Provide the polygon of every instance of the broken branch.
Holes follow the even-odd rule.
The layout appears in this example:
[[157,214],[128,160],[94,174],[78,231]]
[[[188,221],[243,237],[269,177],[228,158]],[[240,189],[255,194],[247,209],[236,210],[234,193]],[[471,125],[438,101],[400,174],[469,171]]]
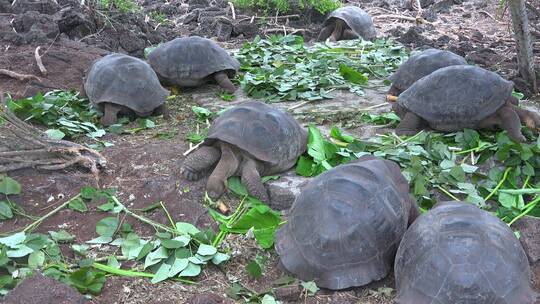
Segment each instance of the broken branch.
[[22,74],[18,73],[8,70],[4,69],[0,69],[0,74],[5,75],[9,77],[14,78],[20,81],[24,81],[26,80],[33,79],[41,82],[41,79],[38,77],[34,75],[26,74]]
[[43,64],[41,56],[39,54],[40,46],[38,46],[35,50],[35,58],[39,69],[42,75],[47,75],[47,70]]

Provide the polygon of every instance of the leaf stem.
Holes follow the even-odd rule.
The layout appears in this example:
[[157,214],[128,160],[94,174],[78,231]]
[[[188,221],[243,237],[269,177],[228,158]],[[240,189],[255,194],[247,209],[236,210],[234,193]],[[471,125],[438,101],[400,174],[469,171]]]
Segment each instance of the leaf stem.
[[441,186],[439,185],[436,186],[436,187],[449,197],[457,201],[459,201],[461,200],[452,194],[447,190]]
[[523,217],[531,211],[540,201],[540,196],[530,202],[524,207],[524,211],[517,216],[508,223],[508,226],[510,226],[516,222],[518,220]]
[[484,201],[486,201],[494,195],[506,180],[508,175],[508,174],[512,168],[511,167],[507,167],[505,171],[501,180],[493,190],[489,194],[485,199],[484,197]]
[[74,200],[80,197],[80,194],[78,194],[57,207],[53,210],[38,219],[32,223],[22,230],[22,232],[27,232],[32,230],[36,228],[45,220],[53,215],[62,209]]
[[175,229],[175,224],[170,214],[166,208],[162,201],[160,201],[160,204],[162,208],[166,214],[167,217],[170,223],[172,228]]
[[[152,278],[156,275],[155,274],[144,272],[134,271],[115,268],[110,266],[99,263],[94,262],[91,266],[99,270],[112,274],[120,276],[129,277],[143,277]],[[170,279],[184,283],[189,284],[197,284],[196,282],[184,279],[176,278],[170,278]]]

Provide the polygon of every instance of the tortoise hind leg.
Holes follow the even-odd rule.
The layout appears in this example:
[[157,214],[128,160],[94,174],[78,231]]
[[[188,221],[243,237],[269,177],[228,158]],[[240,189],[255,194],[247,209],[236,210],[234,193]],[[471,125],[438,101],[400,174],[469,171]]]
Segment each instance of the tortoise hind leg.
[[214,73],[214,78],[219,85],[227,91],[227,92],[231,94],[235,92],[236,90],[236,88],[230,80],[225,72],[222,71],[215,74]]
[[527,141],[521,132],[521,121],[518,115],[511,106],[504,106],[497,111],[497,112],[481,121],[479,125],[479,128],[492,129],[498,126],[506,130],[507,130],[509,137],[518,142],[523,142]]
[[317,39],[319,41],[324,41],[328,38],[329,38],[333,31],[335,26],[333,23],[326,25],[322,30],[321,30]]
[[249,158],[242,164],[241,181],[247,187],[248,193],[260,200],[264,202],[269,202],[268,195],[267,191],[263,184],[259,173],[257,169],[257,164],[253,159]]
[[188,156],[185,160],[181,168],[181,174],[187,179],[191,181],[197,180],[201,178],[204,172],[207,170],[218,161],[221,155],[220,150],[214,147],[210,146],[203,146]]
[[209,197],[214,200],[219,198],[225,191],[227,179],[235,174],[239,166],[240,162],[238,155],[229,144],[221,143],[221,157],[216,167],[208,179],[206,189]]
[[395,133],[398,135],[405,135],[410,136],[416,134],[423,129],[424,123],[422,118],[415,114],[411,112],[407,111],[396,128]]
[[118,113],[122,110],[122,106],[110,103],[104,103],[104,115],[101,117],[100,122],[103,126],[107,127],[116,123],[117,123],[118,117],[117,119]]

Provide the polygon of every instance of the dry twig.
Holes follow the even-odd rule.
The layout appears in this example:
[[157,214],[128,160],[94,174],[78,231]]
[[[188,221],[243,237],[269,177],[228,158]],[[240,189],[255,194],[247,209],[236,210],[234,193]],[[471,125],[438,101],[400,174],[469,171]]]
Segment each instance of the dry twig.
[[235,8],[233,3],[232,2],[228,2],[229,6],[230,6],[233,20],[237,19],[236,18]]
[[24,122],[11,113],[8,108],[3,99],[3,94],[0,93],[0,98],[2,101],[0,105],[0,118],[3,122],[0,128],[0,137],[1,141],[0,150],[0,173],[26,168],[31,168],[47,170],[57,170],[62,169],[76,165],[80,165],[90,170],[95,179],[98,180],[99,170],[106,164],[106,160],[96,151],[87,147],[71,142],[63,140],[55,140],[50,138],[40,130]]
[[47,70],[43,64],[41,56],[39,55],[39,51],[41,47],[39,45],[35,50],[35,59],[37,63],[39,69],[42,75],[47,75]]
[[38,77],[34,75],[26,74],[22,74],[18,73],[8,70],[4,69],[0,69],[0,73],[1,75],[5,75],[9,77],[14,78],[20,81],[24,81],[26,80],[33,79],[39,81],[41,81],[42,80]]

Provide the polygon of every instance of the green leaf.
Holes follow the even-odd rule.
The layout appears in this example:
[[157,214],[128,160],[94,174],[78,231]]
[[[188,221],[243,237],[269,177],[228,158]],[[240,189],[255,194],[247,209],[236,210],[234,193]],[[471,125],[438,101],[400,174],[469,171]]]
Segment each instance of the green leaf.
[[209,245],[203,244],[201,244],[198,249],[197,254],[204,256],[211,256],[217,253],[217,249],[214,247]]
[[25,241],[27,235],[23,232],[19,232],[14,234],[13,234],[3,238],[0,238],[0,244],[6,245],[7,246],[11,248],[16,248]]
[[225,261],[229,260],[230,256],[229,255],[218,252],[212,257],[212,260],[211,260],[213,264],[218,265]]
[[302,155],[302,156],[299,157],[296,167],[296,173],[302,176],[309,177],[314,175],[315,174],[314,167],[315,163],[313,162],[311,158],[306,157]]
[[150,266],[158,263],[162,260],[168,258],[169,254],[166,248],[162,246],[160,246],[155,250],[149,253],[146,257],[144,265],[144,269],[148,268]]
[[53,240],[60,243],[73,241],[75,238],[75,236],[71,234],[64,230],[61,230],[57,232],[53,231],[50,231],[48,232]]
[[102,236],[95,238],[88,241],[85,243],[94,244],[107,244],[111,242],[112,242],[112,237],[108,236]]
[[86,205],[82,199],[78,198],[72,200],[71,201],[68,205],[68,209],[69,208],[73,210],[83,213],[89,210],[88,209]]
[[186,233],[192,235],[194,235],[200,232],[200,230],[196,228],[196,227],[189,223],[181,222],[177,222],[176,225],[176,229],[182,233]]
[[177,275],[182,271],[187,268],[189,263],[188,259],[184,258],[176,258],[168,273],[168,277],[173,277]]
[[83,268],[74,272],[68,277],[67,282],[70,285],[78,289],[82,293],[90,293],[97,296],[100,292],[106,280],[104,273],[99,271],[95,271],[90,268]]
[[153,284],[160,282],[168,278],[169,276],[169,272],[171,268],[171,265],[164,263],[163,263],[155,274],[151,281]]
[[49,129],[45,131],[45,134],[51,139],[56,140],[60,140],[64,138],[66,134],[63,132],[59,130],[55,129]]
[[307,290],[310,295],[312,295],[316,294],[319,289],[314,281],[311,281],[307,282],[301,282],[302,287],[306,290]]
[[117,259],[114,255],[112,255],[108,257],[107,262],[107,266],[114,267],[112,268],[120,269],[121,267],[121,266]]
[[116,231],[119,223],[118,218],[114,217],[108,217],[101,219],[96,225],[96,233],[101,236],[108,237],[112,237]]
[[0,219],[9,219],[13,218],[13,212],[12,212],[10,204],[9,204],[5,201],[0,201]]
[[124,240],[120,246],[123,255],[128,257],[128,259],[132,259],[136,258],[141,251],[144,245],[142,244],[141,243],[139,238],[137,234],[133,233],[129,233]]
[[256,279],[260,278],[262,275],[262,269],[260,265],[255,261],[251,261],[246,267],[246,270],[250,276]]
[[7,256],[11,258],[18,258],[23,257],[35,251],[31,248],[25,245],[18,245],[16,249],[7,251]]
[[350,82],[357,84],[366,84],[368,81],[368,77],[367,77],[361,73],[350,67],[344,64],[340,64],[339,67],[339,72],[343,77],[344,78]]
[[139,122],[139,126],[142,128],[148,129],[153,128],[156,126],[154,122],[150,119],[144,118],[146,119],[140,119]]
[[230,190],[237,195],[242,197],[248,195],[247,189],[241,182],[239,177],[237,176],[233,176],[227,179],[227,186],[229,190]]
[[180,271],[179,277],[194,277],[199,275],[201,271],[201,267],[198,265],[194,264],[190,262],[186,268],[181,272]]
[[0,182],[0,193],[2,193],[6,195],[13,195],[20,194],[21,192],[21,187],[19,183],[13,179],[7,176],[5,176]]
[[32,269],[36,269],[42,266],[43,266],[45,259],[45,254],[41,251],[35,251],[31,253],[28,258],[28,267]]

